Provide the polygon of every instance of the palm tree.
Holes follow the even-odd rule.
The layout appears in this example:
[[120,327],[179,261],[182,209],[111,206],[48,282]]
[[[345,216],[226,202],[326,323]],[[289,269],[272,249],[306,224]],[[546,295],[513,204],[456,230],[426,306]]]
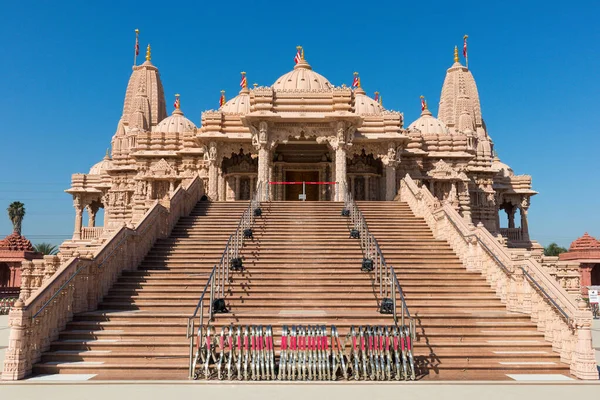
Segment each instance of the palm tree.
[[21,229],[22,221],[25,215],[25,211],[24,204],[18,201],[16,201],[11,203],[7,209],[9,217],[13,225],[13,231],[19,235],[21,235]]
[[44,242],[34,245],[34,247],[35,251],[43,254],[44,255],[56,255],[58,251],[57,246],[49,243]]

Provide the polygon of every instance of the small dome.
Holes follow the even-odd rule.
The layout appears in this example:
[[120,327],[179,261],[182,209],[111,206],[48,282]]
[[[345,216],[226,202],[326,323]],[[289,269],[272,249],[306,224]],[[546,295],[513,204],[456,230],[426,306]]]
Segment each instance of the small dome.
[[89,172],[89,175],[101,175],[106,174],[106,170],[111,168],[112,164],[112,162],[110,158],[109,159],[108,150],[104,158],[99,162],[92,166]]
[[250,98],[249,91],[246,87],[240,91],[239,95],[231,99],[224,104],[219,110],[225,113],[244,114],[250,113]]
[[0,240],[0,250],[17,251],[28,251],[32,252],[35,251],[30,241],[26,237],[22,236],[15,232],[7,236],[2,240]]
[[191,131],[193,131],[196,127],[191,121],[184,116],[183,112],[179,109],[175,109],[171,115],[160,122],[153,130],[154,132],[171,133],[181,133]]
[[506,164],[500,161],[500,160],[496,155],[493,160],[492,165],[492,169],[496,171],[501,173],[505,177],[510,177],[514,176],[514,171]]
[[333,85],[323,76],[313,71],[310,65],[305,60],[301,60],[298,64],[296,64],[293,70],[277,79],[275,83],[271,86],[275,90],[293,90],[297,89],[306,90],[329,90],[333,89]]
[[593,249],[596,250],[600,250],[600,243],[598,240],[591,236],[586,232],[583,236],[577,239],[570,244],[569,252],[573,251],[584,250],[589,250]]
[[375,100],[367,96],[362,88],[358,87],[355,91],[355,113],[363,115],[367,114],[376,115],[381,115],[383,111],[383,107]]
[[422,112],[419,118],[409,125],[408,130],[417,130],[424,134],[448,134],[448,129],[444,123],[433,116],[431,112],[427,109],[422,111]]

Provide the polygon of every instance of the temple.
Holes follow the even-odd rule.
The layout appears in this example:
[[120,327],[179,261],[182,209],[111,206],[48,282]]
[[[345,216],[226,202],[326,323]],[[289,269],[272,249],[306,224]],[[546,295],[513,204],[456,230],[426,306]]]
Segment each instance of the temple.
[[186,117],[178,94],[170,117],[158,68],[152,63],[149,45],[144,64],[134,66],[126,91],[122,114],[106,155],[85,174],[74,174],[68,192],[73,198],[75,221],[73,237],[62,244],[58,255],[21,263],[21,294],[11,311],[11,336],[1,379],[18,380],[33,374],[81,374],[97,379],[341,380],[508,380],[521,373],[598,380],[591,335],[592,313],[580,294],[581,278],[577,263],[542,256],[541,247],[529,237],[527,214],[533,194],[530,175],[518,175],[498,158],[484,120],[475,79],[456,52],[442,85],[437,118],[421,96],[421,116],[407,125],[402,112],[386,109],[379,94],[368,96],[357,72],[351,85],[335,85],[314,70],[299,47],[293,69],[266,86],[248,85],[248,76],[242,72],[239,94],[227,102],[222,91],[219,110],[203,111],[199,127]]
[[[482,114],[478,90],[472,73],[460,63],[456,51],[454,63],[448,70],[441,90],[438,117],[434,117],[424,101],[421,116],[406,127],[401,112],[386,109],[380,102],[368,96],[359,81],[356,87],[337,86],[321,75],[302,57],[291,71],[277,78],[272,85],[247,88],[245,72],[240,93],[217,109],[203,112],[200,128],[184,116],[178,97],[173,113],[168,117],[163,87],[158,68],[152,63],[149,48],[146,61],[134,68],[125,93],[123,112],[111,142],[111,153],[90,169],[89,173],[72,175],[72,187],[66,191],[73,195],[76,215],[73,242],[97,240],[120,226],[135,224],[154,202],[167,197],[180,184],[200,175],[209,199],[214,201],[249,200],[257,182],[309,181],[334,182],[338,185],[307,186],[306,200],[343,200],[345,184],[357,200],[394,200],[401,178],[408,174],[419,184],[425,184],[440,202],[449,202],[470,224],[482,223],[491,233],[504,235],[511,247],[527,247],[531,245],[528,232],[527,213],[533,194],[530,175],[517,175],[497,157]],[[271,200],[298,200],[301,186],[273,185],[269,195]],[[99,208],[105,209],[103,227],[94,219]],[[508,226],[500,225],[500,213],[506,213]],[[89,215],[87,227],[82,223],[84,210]],[[521,221],[514,222],[518,210]]]

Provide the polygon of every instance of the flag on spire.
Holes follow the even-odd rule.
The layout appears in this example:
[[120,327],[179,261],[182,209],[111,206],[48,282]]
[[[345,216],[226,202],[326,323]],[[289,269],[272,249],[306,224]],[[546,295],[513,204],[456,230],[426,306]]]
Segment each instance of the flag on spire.
[[468,58],[467,43],[468,35],[464,35],[463,50],[463,56],[465,59],[466,65],[468,68]]
[[241,72],[242,77],[240,83],[240,87],[245,88],[247,88],[247,81],[246,74],[245,72]]
[[221,108],[226,102],[225,95],[225,91],[223,90],[221,90],[221,95],[220,100],[219,102]]
[[377,91],[373,94],[375,94],[374,96],[374,100],[377,102],[379,102],[379,92]]
[[137,65],[137,57],[139,54],[139,29],[135,29],[136,39],[135,45],[134,48],[134,66]]
[[175,98],[174,107],[176,110],[179,109],[180,109],[180,96],[179,94],[175,94]]
[[351,86],[354,87],[360,87],[360,79],[358,75],[358,72],[354,72],[354,78]]
[[302,59],[302,53],[303,51],[301,46],[297,46],[297,52],[295,58],[294,56],[294,60],[295,64],[298,64]]
[[427,109],[427,103],[424,97],[425,96],[420,96],[421,102],[421,110],[423,111]]

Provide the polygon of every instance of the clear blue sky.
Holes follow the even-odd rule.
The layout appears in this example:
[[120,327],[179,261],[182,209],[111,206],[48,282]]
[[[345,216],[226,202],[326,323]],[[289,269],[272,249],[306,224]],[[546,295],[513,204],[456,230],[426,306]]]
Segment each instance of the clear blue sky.
[[[0,148],[0,203],[3,211],[12,200],[24,201],[27,213],[22,229],[33,242],[48,241],[58,243],[72,233],[74,215],[71,197],[65,193],[72,173],[85,172],[103,156],[117,125],[132,64],[135,27],[141,29],[141,62],[147,42],[153,46],[153,63],[160,69],[169,107],[175,93],[181,93],[182,111],[199,126],[201,111],[218,107],[219,90],[225,89],[229,99],[239,91],[239,71],[247,71],[249,82],[267,86],[293,67],[295,45],[303,45],[312,67],[336,85],[351,83],[352,71],[360,71],[363,88],[369,92],[381,91],[385,107],[404,112],[407,123],[419,117],[419,95],[424,94],[435,114],[446,69],[451,65],[454,45],[461,45],[463,34],[469,34],[470,66],[478,85],[484,118],[501,159],[519,174],[532,174],[534,188],[541,193],[532,199],[530,223],[532,237],[544,244],[554,241],[566,246],[585,231],[600,237],[600,195],[598,154],[600,127],[600,71],[598,18],[600,7],[598,1],[426,1],[329,2],[304,0],[291,2],[119,1],[88,2],[76,1],[2,2],[0,30],[0,107],[2,144]],[[0,216],[0,236],[12,231],[5,213]]]

